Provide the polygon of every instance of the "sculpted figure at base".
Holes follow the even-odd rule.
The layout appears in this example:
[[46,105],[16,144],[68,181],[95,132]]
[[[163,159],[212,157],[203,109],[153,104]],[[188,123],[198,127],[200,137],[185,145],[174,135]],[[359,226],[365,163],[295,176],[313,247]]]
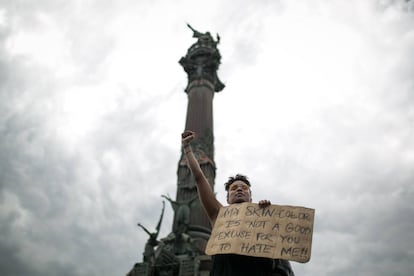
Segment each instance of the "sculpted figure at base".
[[154,249],[158,244],[159,246],[159,241],[157,240],[159,233],[164,212],[165,208],[165,203],[163,200],[163,206],[159,221],[156,228],[156,232],[151,233],[149,230],[140,223],[136,224],[140,227],[149,235],[149,238],[146,243],[145,248],[143,255],[143,261],[146,262],[153,262],[154,253]]
[[[254,257],[231,254],[219,254],[212,256],[213,266],[210,275],[217,276],[295,276],[288,261],[284,260],[273,259]],[[194,155],[191,148],[190,143],[195,137],[195,133],[187,130],[182,135],[182,144],[188,165],[196,181],[199,198],[209,218],[212,225],[214,225],[220,209],[223,205],[217,200],[213,191],[210,185]],[[247,202],[252,202],[251,193],[251,185],[246,176],[238,174],[236,176],[230,177],[227,183],[225,183],[225,189],[227,192],[227,203],[231,204]],[[260,200],[258,203],[260,207],[264,208],[271,204],[269,200]]]
[[175,213],[175,217],[173,225],[173,231],[166,240],[174,240],[174,246],[175,254],[183,254],[187,253],[191,254],[193,251],[193,242],[191,238],[188,234],[188,229],[190,221],[190,210],[192,202],[197,198],[197,196],[185,201],[176,201],[172,200],[169,196],[161,195],[170,202],[172,206]]

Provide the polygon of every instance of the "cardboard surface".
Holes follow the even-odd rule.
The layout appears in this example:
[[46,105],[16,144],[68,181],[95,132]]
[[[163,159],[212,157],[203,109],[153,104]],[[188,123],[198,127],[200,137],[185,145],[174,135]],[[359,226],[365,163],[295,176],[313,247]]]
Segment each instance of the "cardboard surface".
[[250,203],[240,203],[221,208],[206,248],[206,254],[210,255],[221,254],[236,254],[277,259],[284,259],[304,263],[310,261],[311,252],[314,216],[315,210],[310,208],[291,206],[274,205],[264,208],[260,208],[258,204]]

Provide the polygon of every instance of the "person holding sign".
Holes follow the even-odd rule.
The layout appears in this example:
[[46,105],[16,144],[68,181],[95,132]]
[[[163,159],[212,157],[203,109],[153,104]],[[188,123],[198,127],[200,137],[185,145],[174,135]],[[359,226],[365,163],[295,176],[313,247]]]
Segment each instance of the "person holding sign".
[[[218,254],[212,256],[213,264],[210,276],[217,276],[295,276],[288,261],[284,260],[255,257],[233,254]],[[195,137],[195,133],[191,131],[187,130],[182,135],[182,146],[186,157],[187,163],[196,181],[199,198],[208,216],[213,227],[220,210],[223,206],[216,198],[214,193],[210,185],[194,155],[191,148],[190,143]],[[224,184],[227,192],[227,204],[233,204],[247,202],[252,202],[250,186],[250,181],[244,176],[239,174],[234,177],[230,177],[228,182]],[[269,200],[262,200],[258,203],[261,208],[269,206],[271,204]]]

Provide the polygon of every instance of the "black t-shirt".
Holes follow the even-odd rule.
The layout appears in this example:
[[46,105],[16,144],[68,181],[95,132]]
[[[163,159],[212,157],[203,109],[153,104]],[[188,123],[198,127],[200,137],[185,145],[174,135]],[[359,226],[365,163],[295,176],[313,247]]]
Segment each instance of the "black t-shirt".
[[292,270],[289,262],[284,260],[255,257],[232,254],[220,254],[212,256],[213,266],[210,275],[213,276],[295,276]]

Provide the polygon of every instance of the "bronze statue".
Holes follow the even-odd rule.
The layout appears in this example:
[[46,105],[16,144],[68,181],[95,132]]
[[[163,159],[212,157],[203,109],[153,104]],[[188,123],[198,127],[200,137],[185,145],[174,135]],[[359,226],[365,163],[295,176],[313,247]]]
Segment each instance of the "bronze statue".
[[193,201],[197,199],[197,195],[196,195],[188,200],[182,201],[176,201],[172,200],[169,196],[163,195],[162,196],[170,202],[175,213],[175,217],[173,225],[173,231],[176,236],[180,236],[182,234],[187,232],[189,224],[190,218],[190,207]]
[[163,205],[159,221],[156,228],[156,232],[151,233],[151,232],[140,223],[136,224],[140,227],[149,235],[149,238],[146,243],[145,248],[143,255],[143,261],[146,262],[151,262],[153,261],[154,253],[154,247],[155,247],[160,243],[157,239],[160,229],[164,213],[165,207],[165,203],[166,202],[162,201]]
[[188,50],[186,56],[182,57],[179,61],[188,75],[188,84],[185,91],[188,92],[191,83],[195,80],[200,81],[205,80],[210,82],[213,87],[214,91],[219,92],[226,86],[218,79],[217,72],[221,58],[217,45],[220,41],[220,35],[216,35],[217,40],[214,40],[210,33],[211,32],[202,33],[193,28],[188,22],[187,25],[193,32],[193,37],[197,38],[197,42],[192,45]]
[[197,195],[196,195],[188,200],[180,201],[176,201],[172,200],[169,196],[161,195],[170,202],[175,213],[175,216],[173,224],[173,233],[170,234],[170,238],[175,241],[174,242],[175,253],[178,254],[192,253],[193,242],[192,238],[187,233],[189,228],[190,218],[190,207],[193,202],[197,199]]
[[187,25],[193,32],[193,37],[198,39],[198,42],[202,42],[206,43],[210,42],[210,43],[214,44],[214,46],[218,44],[220,40],[220,37],[217,33],[216,35],[217,41],[214,41],[214,40],[211,35],[210,32],[202,33],[194,29],[191,25],[187,23]]

